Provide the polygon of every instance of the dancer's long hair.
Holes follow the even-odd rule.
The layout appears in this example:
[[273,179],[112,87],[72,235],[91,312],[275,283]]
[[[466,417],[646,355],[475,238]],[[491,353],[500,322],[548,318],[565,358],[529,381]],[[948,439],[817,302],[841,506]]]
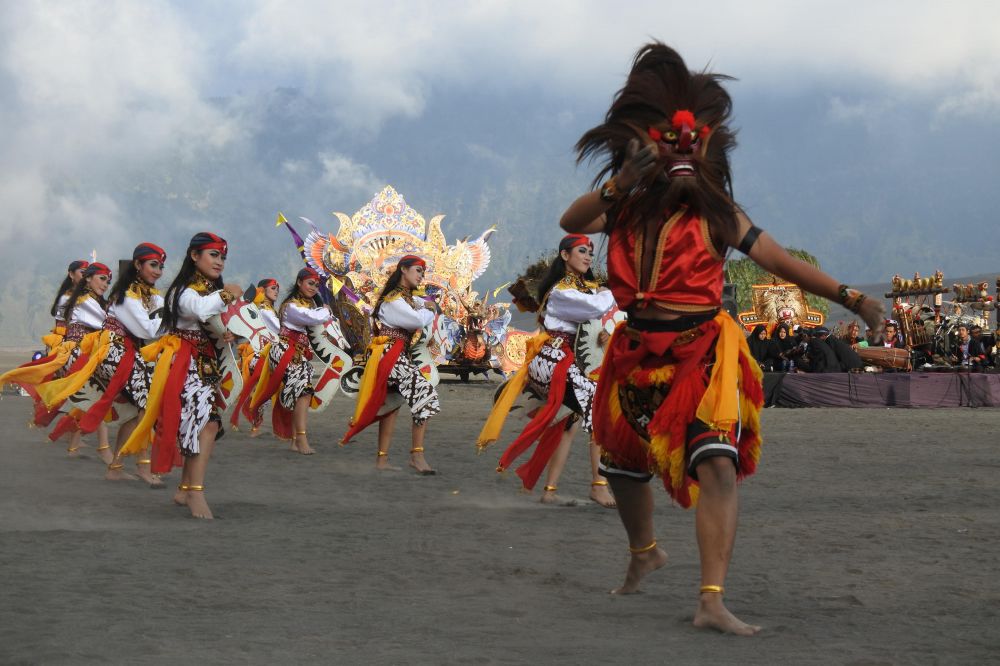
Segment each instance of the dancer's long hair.
[[118,278],[110,289],[107,299],[108,303],[119,305],[123,303],[126,297],[126,293],[133,282],[139,280],[139,272],[135,265],[136,261],[131,261],[126,269],[120,273]]
[[81,261],[72,261],[67,268],[67,274],[60,285],[50,308],[50,312],[51,316],[59,318],[58,307],[59,301],[62,296],[72,290],[74,285],[69,273],[79,269],[82,265],[86,266],[87,262]]
[[386,296],[399,287],[402,279],[402,265],[398,263],[395,269],[386,282],[378,297],[377,302],[372,314],[372,318],[377,322],[378,314]]
[[[62,311],[62,319],[69,323],[74,308],[82,295],[89,290],[89,286],[88,278],[92,279],[96,272],[89,275],[85,272],[84,276],[73,288],[67,301]],[[107,302],[103,296],[99,296],[92,294],[93,298],[97,299],[103,309],[107,310]]]
[[692,156],[696,167],[696,178],[662,179],[662,169],[657,169],[629,196],[608,209],[606,233],[621,224],[632,225],[686,203],[696,213],[707,218],[712,228],[732,236],[737,229],[736,206],[733,200],[729,153],[735,146],[735,132],[728,127],[732,106],[731,98],[722,84],[733,77],[705,72],[691,73],[678,52],[659,42],[653,42],[642,47],[637,53],[625,85],[617,92],[603,123],[587,131],[576,144],[578,164],[586,160],[599,161],[600,169],[593,182],[593,187],[621,170],[626,158],[626,149],[630,140],[639,138],[640,146],[651,141],[647,134],[649,128],[672,118],[676,110],[691,110],[700,125],[707,125],[712,132],[702,140],[702,148]]
[[[164,298],[163,323],[166,331],[176,328],[179,309],[179,298],[197,272],[194,260],[191,257],[191,251],[203,252],[207,250],[197,247],[189,246],[185,253],[184,260],[176,276],[169,287]],[[210,280],[214,287],[221,290],[224,286],[221,276],[214,280]]]
[[61,299],[62,295],[72,290],[73,286],[72,278],[67,275],[62,282],[56,294],[50,309],[50,314],[54,317],[61,318],[61,315],[57,311],[60,298]]

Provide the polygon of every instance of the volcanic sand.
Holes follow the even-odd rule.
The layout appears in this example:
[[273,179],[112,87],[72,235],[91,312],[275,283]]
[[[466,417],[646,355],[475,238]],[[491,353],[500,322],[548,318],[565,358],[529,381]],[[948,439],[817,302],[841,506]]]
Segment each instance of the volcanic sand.
[[[766,440],[759,472],[741,486],[741,523],[725,600],[741,618],[765,627],[755,639],[729,637],[691,627],[699,571],[692,512],[676,508],[657,486],[656,533],[672,558],[667,567],[646,579],[643,594],[617,598],[606,593],[621,582],[628,546],[617,515],[588,501],[589,471],[584,438],[579,435],[559,492],[577,506],[541,506],[536,495],[521,494],[517,476],[494,473],[502,444],[477,457],[473,444],[496,384],[444,382],[440,387],[443,413],[428,426],[427,456],[440,475],[420,478],[405,469],[409,429],[401,418],[390,458],[405,471],[375,473],[375,429],[343,448],[336,445],[354,405],[341,398],[309,424],[314,457],[298,456],[268,435],[252,441],[245,432],[227,432],[209,468],[206,494],[218,520],[198,522],[169,501],[179,473],[169,476],[167,490],[152,490],[138,482],[106,483],[90,437],[87,458],[70,459],[39,430],[25,428],[31,401],[7,394],[0,402],[2,468],[0,472],[0,664],[304,664],[706,663],[801,664],[978,663],[1000,659],[1000,492],[996,410],[766,410],[763,417]],[[523,420],[511,416],[504,442]]]

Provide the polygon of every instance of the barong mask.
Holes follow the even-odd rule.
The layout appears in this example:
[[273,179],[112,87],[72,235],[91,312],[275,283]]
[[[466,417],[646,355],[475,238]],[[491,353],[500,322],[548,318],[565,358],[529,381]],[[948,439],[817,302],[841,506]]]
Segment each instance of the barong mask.
[[618,223],[635,224],[651,217],[662,218],[666,212],[686,206],[709,219],[714,228],[735,230],[736,223],[728,155],[735,145],[735,133],[727,126],[733,102],[721,83],[732,77],[704,72],[691,73],[677,51],[661,43],[656,42],[644,46],[637,54],[625,85],[616,95],[603,123],[585,133],[577,143],[578,161],[603,159],[594,186],[619,172],[629,155],[629,143],[635,139],[642,145],[655,144],[659,155],[658,167],[608,212],[608,231]]

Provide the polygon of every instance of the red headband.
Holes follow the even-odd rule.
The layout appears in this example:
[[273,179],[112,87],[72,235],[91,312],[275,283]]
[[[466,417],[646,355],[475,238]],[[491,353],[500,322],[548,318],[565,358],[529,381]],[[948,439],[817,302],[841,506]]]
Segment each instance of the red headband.
[[271,278],[267,279],[263,279],[258,282],[257,287],[262,288],[267,288],[272,286],[276,286],[278,284],[276,280]]
[[155,259],[163,263],[166,261],[166,254],[164,250],[155,244],[149,243],[142,243],[135,248],[133,255],[133,260],[144,261]]
[[200,232],[193,237],[190,244],[192,249],[207,250],[213,249],[217,250],[226,255],[228,251],[228,245],[224,239],[210,232]]
[[588,236],[581,234],[570,234],[565,236],[560,242],[559,247],[560,250],[567,249],[565,250],[572,249],[579,246],[588,245],[592,246],[593,244]]
[[100,274],[104,275],[111,276],[111,269],[107,265],[97,262],[89,264],[86,270],[86,274],[91,275],[95,275]]
[[426,261],[423,259],[415,255],[405,255],[399,259],[398,265],[402,267],[410,267],[417,265],[426,268]]
[[307,267],[300,270],[296,278],[297,281],[311,278],[319,281],[321,279],[319,274],[315,270],[310,267]]

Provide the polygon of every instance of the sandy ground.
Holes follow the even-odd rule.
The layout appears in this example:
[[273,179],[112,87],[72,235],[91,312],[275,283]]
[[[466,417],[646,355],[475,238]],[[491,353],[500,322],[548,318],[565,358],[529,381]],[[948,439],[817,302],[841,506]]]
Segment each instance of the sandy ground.
[[[646,580],[645,593],[620,599],[606,593],[620,582],[628,554],[617,514],[587,501],[589,463],[580,437],[559,491],[579,506],[545,507],[518,491],[517,478],[494,473],[499,448],[477,458],[472,445],[495,385],[445,383],[440,387],[444,412],[429,427],[428,458],[440,471],[439,477],[374,472],[374,431],[347,448],[336,447],[352,405],[341,400],[309,424],[316,456],[299,457],[268,436],[252,441],[243,433],[228,433],[210,467],[207,498],[219,519],[202,523],[170,503],[170,490],[151,490],[137,482],[105,483],[98,458],[67,459],[62,445],[47,444],[42,431],[25,429],[30,402],[12,395],[0,401],[2,467],[0,471],[0,664],[305,664],[473,664],[546,663],[805,664],[983,663],[1000,660],[1000,516],[997,410],[767,410],[761,471],[742,486],[741,525],[726,597],[731,610],[766,629],[754,639],[728,637],[691,628],[699,575],[692,513],[671,506],[665,493],[658,491],[657,532],[672,562]],[[405,465],[406,429],[398,433],[391,460]]]

